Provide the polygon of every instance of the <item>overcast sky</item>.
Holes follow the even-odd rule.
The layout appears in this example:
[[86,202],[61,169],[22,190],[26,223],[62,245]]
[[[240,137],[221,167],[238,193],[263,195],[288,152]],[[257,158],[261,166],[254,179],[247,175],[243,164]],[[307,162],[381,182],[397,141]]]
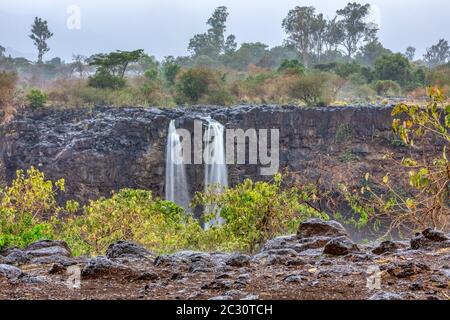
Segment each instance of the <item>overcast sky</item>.
[[[185,0],[0,0],[0,45],[14,50],[15,54],[22,54],[36,60],[32,41],[27,37],[35,15],[47,19],[54,36],[49,42],[51,50],[43,59],[59,56],[68,61],[74,52],[86,55],[116,50],[131,50],[141,48],[160,59],[167,55],[186,55],[188,41],[194,34],[206,31],[205,23],[216,6],[226,5],[229,11],[228,32],[236,35],[238,43],[259,41],[272,46],[281,44],[286,35],[280,25],[288,11],[296,6],[314,6],[328,17],[334,16],[336,10],[345,6],[348,0]],[[407,46],[414,45],[421,55],[426,48],[443,38],[450,40],[450,0],[372,0],[355,2],[370,3],[373,7],[372,19],[380,24],[379,38],[384,45],[392,50],[403,52]],[[81,29],[69,29],[66,24],[70,15],[67,11],[72,4],[80,8]]]

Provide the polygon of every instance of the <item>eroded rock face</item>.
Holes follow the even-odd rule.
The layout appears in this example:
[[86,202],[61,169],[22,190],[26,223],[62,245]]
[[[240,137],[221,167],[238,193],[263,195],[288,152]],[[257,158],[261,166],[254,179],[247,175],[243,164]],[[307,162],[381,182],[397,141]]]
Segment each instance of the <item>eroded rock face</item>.
[[[175,126],[193,131],[193,121],[200,116],[208,115],[222,123],[229,129],[279,129],[279,170],[288,169],[294,172],[301,172],[314,181],[321,175],[324,183],[338,181],[356,183],[367,171],[374,175],[381,174],[382,155],[395,148],[396,154],[402,154],[405,150],[392,145],[390,108],[353,107],[339,108],[301,108],[293,106],[241,106],[232,108],[210,107],[201,107],[166,109],[133,107],[129,108],[101,107],[90,109],[43,109],[20,113],[10,122],[0,127],[0,176],[10,183],[17,169],[26,169],[32,166],[37,167],[53,180],[65,177],[66,189],[64,197],[73,198],[82,202],[102,196],[110,196],[111,191],[123,188],[133,188],[151,190],[157,195],[164,195],[165,150],[168,124],[173,119],[177,119]],[[269,178],[260,175],[260,165],[229,165],[229,179],[231,186],[247,178],[258,180]],[[204,171],[201,165],[192,165],[187,168],[190,193],[203,189]],[[359,160],[353,162],[351,168],[341,159],[343,153],[352,153]]]

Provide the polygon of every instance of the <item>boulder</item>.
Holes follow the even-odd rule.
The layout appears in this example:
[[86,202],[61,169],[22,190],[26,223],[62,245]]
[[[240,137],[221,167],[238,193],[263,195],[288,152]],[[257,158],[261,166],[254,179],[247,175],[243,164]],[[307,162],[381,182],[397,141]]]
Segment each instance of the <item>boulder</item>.
[[16,279],[24,275],[24,274],[21,269],[17,268],[17,267],[6,264],[0,264],[0,276],[6,277],[8,280]]
[[421,249],[450,248],[450,240],[443,232],[435,230],[429,228],[420,233],[416,234],[410,241],[411,248],[416,250]]
[[422,232],[423,236],[428,239],[435,242],[440,242],[449,240],[449,238],[441,231],[435,230],[431,228],[427,228]]
[[249,266],[250,262],[250,256],[244,254],[236,253],[237,254],[233,254],[228,258],[226,259],[225,264],[234,267],[242,267]]
[[27,253],[19,249],[15,248],[12,249],[8,251],[8,255],[3,259],[3,263],[18,266],[29,263],[32,257]]
[[351,240],[344,236],[342,237],[335,238],[329,241],[325,246],[323,252],[324,254],[335,255],[346,255],[352,252],[358,251],[359,250],[356,244],[351,241]]
[[368,300],[403,300],[403,296],[399,294],[391,292],[382,291],[374,294],[370,297],[369,296]]
[[39,249],[31,250],[27,250],[25,251],[26,253],[34,258],[43,257],[55,256],[59,256],[70,257],[71,253],[65,248],[60,246],[53,246],[51,247],[44,247]]
[[319,236],[335,237],[342,236],[348,236],[348,234],[343,226],[339,222],[335,221],[324,221],[317,218],[307,220],[306,222],[300,224],[297,233],[297,238],[307,238]]
[[153,258],[154,254],[147,250],[147,249],[132,242],[126,241],[121,240],[114,243],[109,246],[106,252],[106,256],[110,259],[121,258]]
[[402,262],[398,263],[394,263],[387,266],[387,272],[393,276],[399,278],[406,278],[419,274],[424,270],[429,270],[429,267],[424,264],[420,263],[410,262]]
[[372,250],[372,254],[373,253],[377,255],[380,255],[387,252],[396,252],[400,247],[396,242],[390,241],[382,241],[377,247]]
[[[37,251],[38,252],[42,249],[47,248],[58,247],[66,250],[71,255],[69,246],[68,246],[66,242],[62,241],[52,240],[41,240],[31,244],[24,249],[24,251],[29,252]],[[51,251],[52,250],[48,251],[51,252]]]
[[113,261],[103,256],[98,256],[88,261],[88,262],[82,270],[81,275],[85,277],[96,276],[118,272],[125,271],[129,269],[128,267],[119,263]]

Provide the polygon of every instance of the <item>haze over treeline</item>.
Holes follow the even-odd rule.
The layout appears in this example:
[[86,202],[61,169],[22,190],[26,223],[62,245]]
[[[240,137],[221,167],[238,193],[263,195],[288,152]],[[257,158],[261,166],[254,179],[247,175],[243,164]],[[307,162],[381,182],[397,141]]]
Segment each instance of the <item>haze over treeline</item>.
[[[0,43],[14,56],[24,56],[29,59],[35,59],[33,46],[27,37],[31,23],[36,15],[46,19],[55,35],[48,43],[53,50],[49,53],[49,58],[57,56],[69,61],[73,53],[90,55],[100,52],[141,48],[160,59],[168,55],[187,55],[187,44],[192,34],[200,33],[204,28],[204,24],[215,7],[222,5],[227,6],[229,10],[228,30],[235,35],[238,44],[245,42],[263,42],[271,47],[281,45],[286,36],[280,24],[289,10],[296,6],[314,6],[327,17],[333,17],[338,9],[344,7],[347,1],[343,0],[329,1],[323,0],[299,1],[289,0],[271,1],[249,0],[245,1],[233,0],[214,1],[206,0],[194,0],[190,1],[172,0],[89,1],[85,0],[72,1],[66,0],[61,1],[43,0],[38,1],[24,0],[5,0],[0,3],[0,28],[11,32],[1,32]],[[443,0],[432,0],[428,1],[410,0],[391,1],[387,0],[374,0],[372,1],[356,1],[362,4],[368,2],[372,8],[372,17],[380,26],[379,39],[386,47],[396,52],[403,51],[408,45],[414,45],[417,49],[418,54],[423,54],[428,46],[442,38],[450,38],[450,29],[445,26],[450,17],[450,2]],[[81,10],[81,29],[69,30],[66,25],[67,20],[70,15],[66,9],[71,5],[78,5]]]

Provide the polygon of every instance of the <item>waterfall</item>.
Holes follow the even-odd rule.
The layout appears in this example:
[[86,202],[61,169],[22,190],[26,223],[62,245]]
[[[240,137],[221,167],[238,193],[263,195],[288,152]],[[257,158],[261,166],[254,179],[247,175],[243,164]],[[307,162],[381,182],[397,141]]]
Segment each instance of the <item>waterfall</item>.
[[166,149],[166,161],[165,184],[165,196],[166,200],[172,201],[188,210],[190,199],[188,187],[186,176],[185,165],[183,161],[183,151],[182,144],[180,140],[180,135],[176,133],[175,121],[171,120],[169,125]]
[[[228,175],[226,161],[224,139],[224,126],[218,122],[210,118],[207,118],[207,127],[204,138],[205,146],[204,161],[205,159],[205,172],[204,181],[205,189],[210,188],[215,192],[222,192],[224,188],[228,187]],[[223,224],[224,220],[220,216],[220,212],[217,212],[216,218],[205,223],[205,228],[208,228],[216,224]],[[212,206],[205,208],[207,212],[212,212],[216,208],[213,204]]]

